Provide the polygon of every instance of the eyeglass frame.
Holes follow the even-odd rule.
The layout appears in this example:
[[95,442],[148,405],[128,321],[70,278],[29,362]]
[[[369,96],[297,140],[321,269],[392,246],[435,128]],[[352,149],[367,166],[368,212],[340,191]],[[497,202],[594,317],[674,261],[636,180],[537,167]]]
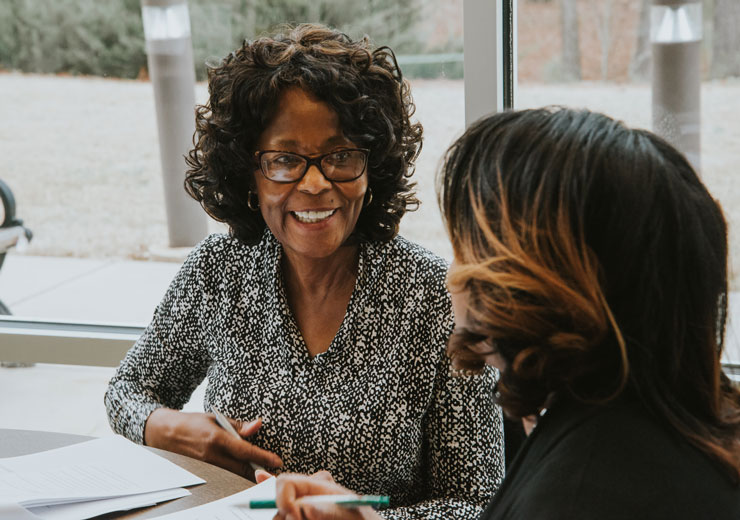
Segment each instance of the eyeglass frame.
[[[254,156],[260,171],[265,178],[272,182],[283,184],[295,183],[301,181],[305,176],[312,164],[315,165],[324,178],[330,182],[342,183],[355,181],[361,177],[367,170],[370,150],[365,148],[343,148],[312,157],[293,152],[281,150],[259,150],[255,151]],[[331,179],[327,177],[321,165],[321,161],[326,157],[344,151],[359,151],[364,153],[364,164],[360,173],[352,179],[338,180]],[[282,153],[296,156],[305,160],[306,164],[303,172],[296,180],[282,181],[273,179],[267,176],[262,166],[261,160],[262,156],[267,153]]]

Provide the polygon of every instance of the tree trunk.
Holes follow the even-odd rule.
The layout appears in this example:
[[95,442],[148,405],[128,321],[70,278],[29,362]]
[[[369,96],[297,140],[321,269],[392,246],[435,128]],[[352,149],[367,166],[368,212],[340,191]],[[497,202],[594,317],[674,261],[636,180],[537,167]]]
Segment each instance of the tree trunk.
[[579,40],[577,4],[576,0],[562,0],[561,16],[562,26],[562,58],[563,76],[565,80],[572,81],[577,81],[581,79],[581,62]]
[[714,7],[711,77],[717,79],[740,75],[740,0],[715,0]]
[[633,53],[629,68],[629,76],[634,80],[644,80],[649,79],[651,63],[650,28],[650,13],[652,0],[642,0],[639,17],[638,31],[635,49]]

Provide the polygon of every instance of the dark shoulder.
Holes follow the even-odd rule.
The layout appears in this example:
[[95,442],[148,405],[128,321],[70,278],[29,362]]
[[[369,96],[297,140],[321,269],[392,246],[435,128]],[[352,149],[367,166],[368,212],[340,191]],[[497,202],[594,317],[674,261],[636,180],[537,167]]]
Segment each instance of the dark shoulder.
[[[493,508],[485,518],[546,518],[550,519],[583,518],[619,519],[636,518],[667,519],[711,518],[720,519],[740,519],[740,491],[714,462],[637,403],[619,403],[619,405],[574,411],[565,409],[541,424],[542,428],[529,444],[514,477],[502,494],[500,508]],[[496,514],[508,510],[504,517]]]

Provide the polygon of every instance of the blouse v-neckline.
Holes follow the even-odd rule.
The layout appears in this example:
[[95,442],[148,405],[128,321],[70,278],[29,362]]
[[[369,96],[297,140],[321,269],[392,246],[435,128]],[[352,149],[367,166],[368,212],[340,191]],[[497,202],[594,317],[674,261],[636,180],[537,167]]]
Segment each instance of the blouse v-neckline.
[[302,333],[288,302],[286,289],[282,271],[282,263],[283,249],[281,243],[269,232],[269,241],[273,242],[275,255],[271,258],[273,275],[272,297],[280,310],[282,319],[289,332],[292,340],[287,347],[291,349],[291,356],[300,364],[306,366],[320,366],[330,362],[342,354],[346,338],[350,337],[355,319],[356,309],[360,307],[359,300],[362,296],[362,288],[366,286],[367,256],[367,248],[369,244],[365,242],[359,243],[359,255],[357,273],[353,289],[340,325],[327,350],[314,356],[311,355]]

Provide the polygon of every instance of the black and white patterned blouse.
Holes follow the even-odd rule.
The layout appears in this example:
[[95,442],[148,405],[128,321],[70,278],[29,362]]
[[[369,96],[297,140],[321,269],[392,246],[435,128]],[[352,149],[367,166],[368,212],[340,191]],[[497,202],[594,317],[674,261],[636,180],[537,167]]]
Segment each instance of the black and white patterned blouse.
[[281,275],[281,245],[268,230],[259,244],[250,247],[227,235],[211,235],[193,250],[156,310],[152,322],[121,363],[107,390],[105,401],[112,429],[141,444],[146,419],[156,407],[182,408],[204,377],[208,378],[204,408],[216,407],[229,416],[246,422],[262,416],[263,428],[249,441],[282,457],[284,471],[309,473],[327,469],[339,483],[360,493],[391,495],[391,508],[382,513],[387,518],[477,518],[503,479],[502,422],[500,411],[493,403],[494,369],[472,377],[452,377],[444,346],[452,328],[451,303],[444,284],[446,265],[440,258],[402,238],[361,245],[357,282],[343,321],[327,352],[310,357],[287,303]]

